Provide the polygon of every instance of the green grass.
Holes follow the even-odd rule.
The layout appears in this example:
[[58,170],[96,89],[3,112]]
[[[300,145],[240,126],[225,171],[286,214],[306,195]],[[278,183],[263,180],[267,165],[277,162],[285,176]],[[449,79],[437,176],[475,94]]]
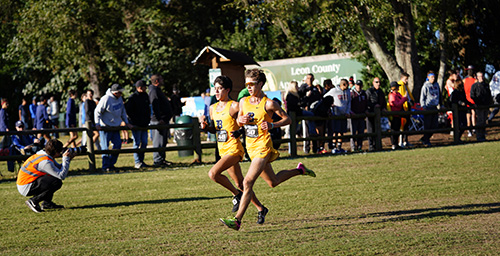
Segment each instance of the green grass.
[[[231,216],[231,194],[208,178],[207,173],[211,165],[187,167],[192,158],[177,158],[177,168],[167,168],[140,172],[127,170],[118,174],[86,175],[71,175],[64,182],[63,188],[54,195],[54,202],[65,205],[65,209],[35,214],[24,205],[25,198],[18,194],[14,181],[0,182],[0,254],[9,255],[156,255],[160,254],[175,255],[372,255],[376,254],[421,255],[494,255],[500,251],[500,141],[476,144],[355,155],[281,159],[273,163],[275,171],[293,168],[299,160],[316,171],[318,177],[295,177],[273,189],[269,188],[261,178],[256,184],[255,193],[270,211],[264,225],[256,224],[257,210],[251,204],[239,232],[231,230],[219,223],[218,218]],[[125,166],[133,161],[131,155],[122,155],[119,164]],[[86,163],[84,158],[75,160],[75,167],[83,169]],[[241,169],[247,170],[250,163],[244,162]],[[213,157],[207,152],[206,161]]]

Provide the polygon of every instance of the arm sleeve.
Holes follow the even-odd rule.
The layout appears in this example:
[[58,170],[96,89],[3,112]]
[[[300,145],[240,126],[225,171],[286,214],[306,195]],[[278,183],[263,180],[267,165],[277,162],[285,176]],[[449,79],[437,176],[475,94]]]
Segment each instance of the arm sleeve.
[[426,95],[426,88],[424,85],[421,90],[420,101],[420,103],[421,107],[425,107]]
[[103,103],[103,99],[100,100],[98,104],[94,111],[94,120],[96,125],[101,125],[101,123],[100,121],[102,117]]
[[47,160],[41,161],[38,165],[38,170],[42,172],[44,172],[56,178],[63,180],[65,179],[68,173],[70,165],[70,158],[68,157],[63,157],[62,162],[63,160],[61,167],[59,168],[54,162]]

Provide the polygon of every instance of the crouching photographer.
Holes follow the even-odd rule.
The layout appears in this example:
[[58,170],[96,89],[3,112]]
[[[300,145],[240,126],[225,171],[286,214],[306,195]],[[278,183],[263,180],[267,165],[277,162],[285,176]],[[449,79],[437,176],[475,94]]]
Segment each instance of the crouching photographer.
[[[55,204],[52,200],[54,193],[61,188],[63,179],[65,179],[68,173],[71,161],[75,154],[74,150],[63,150],[63,143],[56,139],[50,139],[45,145],[45,149],[37,152],[25,161],[19,171],[17,182],[17,188],[21,195],[26,196],[31,196],[33,197],[25,202],[28,207],[33,211],[37,213],[43,212],[44,210],[62,208],[64,206]],[[62,156],[62,164],[57,163],[55,158]]]

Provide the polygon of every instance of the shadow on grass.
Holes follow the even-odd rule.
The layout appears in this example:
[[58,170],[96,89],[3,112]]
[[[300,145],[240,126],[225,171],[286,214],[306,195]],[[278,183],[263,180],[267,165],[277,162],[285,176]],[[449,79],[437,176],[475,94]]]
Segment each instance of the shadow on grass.
[[206,200],[221,199],[232,198],[227,196],[223,196],[221,197],[201,197],[179,198],[168,199],[150,200],[144,201],[122,202],[117,203],[99,204],[81,206],[73,207],[66,208],[69,209],[84,209],[95,208],[112,207],[129,206],[145,204],[162,204],[169,203],[182,202],[197,201]]
[[394,211],[375,213],[370,213],[358,218],[373,218],[382,217],[382,219],[376,220],[370,222],[366,222],[366,224],[374,223],[393,222],[397,222],[402,221],[426,219],[445,216],[448,217],[464,216],[484,214],[500,213],[500,203],[488,203],[486,204],[470,204],[454,206],[448,206],[432,208],[416,209],[410,210]]
[[[306,223],[325,222],[337,222],[339,223],[328,224],[324,224],[308,226],[296,229],[307,229],[322,228],[326,226],[338,226],[336,227],[383,223],[392,222],[397,222],[426,219],[445,216],[450,217],[486,214],[500,213],[500,202],[496,203],[472,204],[453,206],[448,206],[432,208],[428,208],[408,210],[394,211],[371,213],[353,216],[329,216],[321,218],[311,218],[303,219],[287,220],[286,223],[295,222]],[[254,231],[255,233],[264,232],[266,231]]]

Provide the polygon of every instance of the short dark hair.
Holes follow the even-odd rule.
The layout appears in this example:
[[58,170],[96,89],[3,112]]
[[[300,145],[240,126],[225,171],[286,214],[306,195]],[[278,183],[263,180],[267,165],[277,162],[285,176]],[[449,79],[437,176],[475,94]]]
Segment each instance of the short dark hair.
[[163,77],[159,74],[155,74],[151,76],[150,80],[152,84],[154,83],[161,78]]
[[63,147],[63,146],[62,142],[56,139],[50,139],[45,145],[45,152],[49,155],[53,157],[58,153],[62,153]]
[[245,71],[245,78],[251,78],[255,79],[259,82],[262,82],[264,85],[266,82],[266,77],[263,71],[259,69],[255,68],[256,69],[250,69]]
[[333,83],[331,79],[325,79],[323,82],[323,86],[326,87],[327,87],[327,86],[331,88],[333,87]]
[[76,90],[72,89],[69,91],[69,95],[72,96],[76,95]]
[[217,77],[216,78],[214,81],[214,85],[218,83],[219,84],[225,89],[230,89],[228,90],[232,91],[233,85],[232,81],[228,76],[222,75]]
[[401,78],[405,77],[409,78],[411,76],[406,72],[402,72],[400,76]]

